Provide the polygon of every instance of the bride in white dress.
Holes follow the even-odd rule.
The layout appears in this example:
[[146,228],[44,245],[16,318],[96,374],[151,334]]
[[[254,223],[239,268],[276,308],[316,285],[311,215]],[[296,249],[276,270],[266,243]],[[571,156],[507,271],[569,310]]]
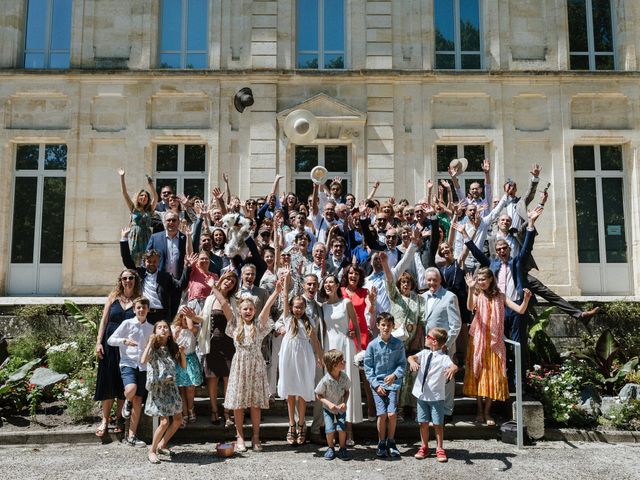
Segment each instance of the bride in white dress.
[[330,275],[325,278],[321,291],[325,301],[322,307],[327,331],[327,341],[325,345],[325,350],[335,349],[340,351],[344,354],[346,366],[345,372],[351,381],[351,387],[347,403],[346,420],[347,442],[353,445],[352,423],[358,423],[362,421],[362,412],[359,371],[358,367],[354,365],[353,358],[360,349],[360,342],[355,342],[354,337],[360,340],[360,332],[356,312],[350,299],[342,298],[338,279],[334,275]]

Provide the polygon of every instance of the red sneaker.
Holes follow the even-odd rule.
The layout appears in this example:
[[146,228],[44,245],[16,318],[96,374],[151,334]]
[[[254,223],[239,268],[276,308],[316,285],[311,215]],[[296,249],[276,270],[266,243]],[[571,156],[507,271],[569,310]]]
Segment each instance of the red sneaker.
[[424,459],[428,457],[429,455],[429,450],[428,445],[422,445],[414,456],[414,458],[419,459]]
[[445,449],[437,449],[436,452],[436,457],[438,462],[443,463],[447,462],[449,460],[448,459],[444,450]]

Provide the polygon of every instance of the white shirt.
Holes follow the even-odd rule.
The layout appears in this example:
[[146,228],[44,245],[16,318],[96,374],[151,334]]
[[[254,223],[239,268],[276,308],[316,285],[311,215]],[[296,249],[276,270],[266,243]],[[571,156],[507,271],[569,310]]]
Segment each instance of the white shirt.
[[[413,387],[412,394],[420,400],[427,401],[434,401],[445,400],[446,369],[450,367],[453,363],[449,356],[441,352],[441,350],[433,352],[430,350],[425,349],[415,355],[415,361],[421,366],[417,376]],[[424,390],[422,387],[423,380],[425,375],[425,370],[430,354],[432,356],[426,380],[424,383]]]
[[[144,350],[153,331],[154,327],[149,322],[140,323],[136,317],[123,321],[113,334],[107,340],[108,345],[119,347],[120,357],[119,367],[125,366],[133,368],[137,368],[141,371],[147,371],[147,365],[140,362],[140,359]],[[136,342],[138,346],[125,345],[124,341],[128,339]]]
[[[294,244],[296,235],[301,232],[297,229],[289,231],[285,236],[285,240],[286,246],[290,246]],[[307,251],[311,254],[313,246],[316,242],[316,238],[311,228],[304,226],[304,230],[309,236],[311,240],[310,240]]]
[[169,272],[175,278],[177,278],[178,266],[178,262],[180,254],[179,249],[179,237],[177,233],[172,239],[167,232],[166,237],[167,254],[165,260],[165,271]]
[[152,273],[147,272],[143,281],[143,296],[150,300],[150,308],[155,309],[162,309],[164,308],[159,297],[157,293],[157,271],[152,274]]
[[518,294],[515,287],[515,283],[512,274],[511,269],[507,263],[503,262],[498,272],[497,279],[497,283],[498,287],[505,296],[513,301],[518,301]]

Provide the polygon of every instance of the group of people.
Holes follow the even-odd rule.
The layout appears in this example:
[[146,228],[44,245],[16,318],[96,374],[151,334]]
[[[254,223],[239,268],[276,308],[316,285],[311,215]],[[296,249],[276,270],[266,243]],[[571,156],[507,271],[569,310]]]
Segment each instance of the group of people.
[[[245,409],[250,409],[253,451],[260,451],[260,417],[277,397],[287,400],[289,422],[286,443],[299,446],[310,439],[319,443],[323,426],[328,447],[324,458],[349,459],[347,447],[354,444],[353,423],[376,420],[379,437],[377,457],[399,457],[394,438],[397,420],[416,418],[422,443],[415,458],[428,457],[429,423],[435,425],[437,461],[448,461],[443,446],[443,427],[453,416],[456,371],[464,369],[464,395],[478,397],[477,422],[495,426],[491,404],[508,398],[515,373],[502,336],[521,342],[526,369],[527,319],[536,294],[576,317],[589,317],[596,311],[580,312],[530,274],[535,265],[531,254],[536,233],[535,225],[549,196],[545,188],[536,207],[528,210],[539,182],[540,166],[533,165],[527,194],[519,198],[515,181],[506,181],[500,199],[491,198],[490,163],[484,160],[484,188],[476,181],[463,193],[458,180],[459,168],[450,167],[451,181],[442,181],[434,195],[432,181],[427,182],[427,195],[412,205],[406,200],[376,200],[377,181],[366,199],[359,201],[351,194],[343,195],[341,178],[315,185],[309,199],[300,199],[293,193],[278,195],[281,176],[277,176],[267,197],[242,201],[231,193],[228,175],[223,175],[225,189],[213,188],[210,201],[175,194],[170,185],[161,186],[159,196],[149,176],[149,191],[141,189],[131,198],[127,190],[124,170],[119,170],[123,197],[130,212],[130,224],[122,230],[120,249],[124,267],[105,305],[96,344],[99,361],[95,399],[102,402],[102,420],[95,435],[105,436],[116,401],[114,431],[125,433],[125,419],[130,418],[124,441],[133,446],[147,446],[136,435],[141,412],[161,418],[148,453],[151,463],[159,463],[158,454],[168,454],[171,435],[196,420],[194,405],[195,388],[206,382],[211,404],[211,422],[236,429],[236,452],[247,451],[243,429]],[[310,432],[305,417],[308,402],[314,404]],[[250,233],[238,239],[238,227],[250,225]],[[224,401],[218,405],[220,382]]]

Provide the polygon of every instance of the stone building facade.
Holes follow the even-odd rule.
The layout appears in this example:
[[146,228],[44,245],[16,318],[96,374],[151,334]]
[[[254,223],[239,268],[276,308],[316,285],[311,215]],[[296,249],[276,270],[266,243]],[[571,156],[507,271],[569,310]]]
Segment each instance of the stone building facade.
[[[483,177],[473,166],[483,157],[491,158],[496,197],[505,178],[515,179],[524,193],[533,161],[542,165],[541,186],[552,185],[534,250],[542,279],[562,295],[640,293],[640,188],[637,153],[640,142],[640,2],[629,0],[381,0],[0,0],[0,268],[0,294],[102,294],[110,289],[121,267],[117,242],[129,216],[119,191],[118,167],[125,167],[130,192],[144,186],[144,174],[170,179],[180,188],[207,191],[221,183],[223,171],[230,174],[232,190],[244,199],[266,194],[276,174],[284,174],[283,189],[305,191],[309,162],[323,164],[346,179],[348,190],[363,198],[374,181],[380,180],[379,197],[422,198],[427,179],[445,178],[448,159],[464,155],[472,159],[464,180]],[[303,107],[318,117],[319,133],[312,146],[293,146],[282,129],[287,114]],[[240,115],[233,107],[232,95],[244,85],[252,88],[256,103]]]

